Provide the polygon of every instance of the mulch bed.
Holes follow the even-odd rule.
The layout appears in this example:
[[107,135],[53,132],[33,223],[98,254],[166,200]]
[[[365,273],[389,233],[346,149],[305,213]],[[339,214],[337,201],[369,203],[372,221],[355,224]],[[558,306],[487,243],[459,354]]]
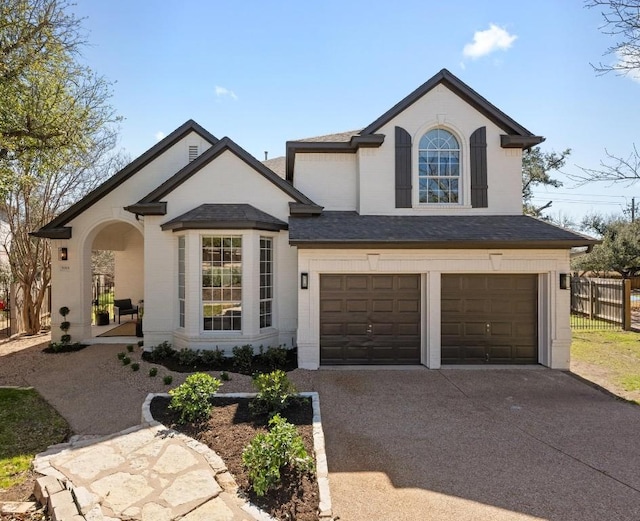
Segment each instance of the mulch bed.
[[43,353],[54,354],[61,353],[76,352],[88,347],[88,344],[74,343],[72,344],[64,344],[62,345],[58,344],[55,348],[50,345],[41,351],[45,352]]
[[[217,397],[213,399],[214,407],[208,420],[199,423],[177,424],[178,415],[168,409],[169,398],[155,397],[151,404],[152,415],[158,421],[207,445],[222,458],[242,491],[248,496],[250,501],[279,520],[318,521],[319,498],[317,483],[315,475],[283,473],[281,486],[269,491],[264,497],[258,497],[250,488],[250,484],[241,459],[242,451],[259,432],[266,432],[268,420],[267,415],[253,416],[249,408],[250,399],[227,398]],[[313,417],[311,402],[307,400],[289,406],[281,415],[296,426],[310,455],[314,454],[312,421]]]
[[297,368],[297,348],[287,349],[286,356],[286,361],[282,364],[275,367],[269,364],[265,357],[259,354],[253,356],[250,368],[245,369],[236,367],[234,357],[227,357],[222,360],[221,363],[211,364],[204,363],[202,360],[198,360],[193,363],[186,365],[180,363],[176,352],[174,356],[160,357],[154,356],[151,352],[143,351],[142,356],[142,360],[163,366],[172,371],[182,373],[190,373],[198,371],[215,371],[236,372],[242,374],[252,375],[258,373],[267,373],[276,369],[280,369],[286,372],[292,371]]

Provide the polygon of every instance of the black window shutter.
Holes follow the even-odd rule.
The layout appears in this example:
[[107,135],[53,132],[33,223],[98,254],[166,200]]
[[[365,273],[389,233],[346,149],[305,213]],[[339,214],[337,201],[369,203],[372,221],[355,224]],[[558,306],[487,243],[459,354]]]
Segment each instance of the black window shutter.
[[411,195],[412,185],[411,172],[412,156],[411,137],[405,129],[395,126],[395,188],[396,208],[410,208],[412,204]]
[[477,208],[484,208],[488,207],[488,192],[487,169],[487,156],[486,127],[483,126],[474,131],[470,138],[470,156],[471,178],[471,206]]

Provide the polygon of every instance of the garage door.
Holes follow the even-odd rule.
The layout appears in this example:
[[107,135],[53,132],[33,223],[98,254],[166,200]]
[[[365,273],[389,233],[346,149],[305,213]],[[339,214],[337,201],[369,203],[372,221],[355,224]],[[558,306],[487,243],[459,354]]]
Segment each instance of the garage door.
[[461,363],[499,363],[514,364],[537,363],[537,275],[442,275],[442,363],[448,364]]
[[320,340],[321,364],[329,365],[344,364],[415,364],[420,362],[420,275],[379,275],[320,275]]

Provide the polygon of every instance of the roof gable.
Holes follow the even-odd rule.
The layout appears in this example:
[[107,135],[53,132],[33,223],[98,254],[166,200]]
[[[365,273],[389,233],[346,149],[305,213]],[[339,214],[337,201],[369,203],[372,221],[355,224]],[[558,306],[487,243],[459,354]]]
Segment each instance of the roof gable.
[[537,143],[528,144],[531,146],[540,142],[544,139],[533,134],[499,109],[446,69],[443,69],[362,130],[361,135],[369,135],[374,133],[437,86],[443,84],[458,96],[483,114],[509,135],[519,136],[529,138],[537,138]]
[[190,119],[126,166],[80,200],[71,206],[48,224],[31,234],[38,237],[59,238],[71,238],[71,230],[64,228],[66,224],[89,208],[177,143],[190,133],[195,132],[212,145],[216,144],[219,140],[196,122]]
[[166,205],[163,212],[161,208],[162,202],[161,200],[178,187],[223,153],[228,150],[296,201],[303,204],[315,204],[311,200],[274,172],[247,152],[228,137],[223,137],[213,146],[170,178],[144,197],[136,204],[124,208],[134,213],[143,215],[150,213],[156,215],[166,213]]

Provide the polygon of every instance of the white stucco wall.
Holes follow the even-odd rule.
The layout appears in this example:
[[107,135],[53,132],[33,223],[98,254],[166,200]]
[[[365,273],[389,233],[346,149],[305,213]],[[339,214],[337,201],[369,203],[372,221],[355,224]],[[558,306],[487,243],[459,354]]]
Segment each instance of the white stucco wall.
[[[145,314],[143,322],[145,345],[152,346],[164,341],[172,342],[176,348],[213,349],[217,347],[228,350],[237,345],[252,344],[256,347],[285,344],[289,347],[295,337],[297,325],[296,315],[297,310],[295,276],[297,263],[296,250],[288,245],[288,232],[271,232],[256,230],[188,230],[180,233],[186,236],[187,273],[186,288],[186,328],[178,328],[178,313],[177,282],[178,264],[177,253],[178,233],[161,230],[160,225],[205,203],[247,203],[287,223],[289,212],[288,203],[294,200],[231,152],[226,151],[167,196],[167,216],[145,216]],[[241,332],[214,332],[202,330],[200,246],[201,235],[240,235],[243,239],[243,316]],[[260,330],[259,325],[259,236],[271,236],[274,240],[274,285],[275,289],[273,327]]]
[[[443,85],[439,85],[377,131],[387,137],[379,149],[359,149],[360,214],[428,215],[433,214],[512,214],[522,214],[521,171],[522,150],[518,149],[504,149],[500,147],[500,135],[506,133]],[[420,138],[429,130],[436,127],[448,129],[458,138],[462,151],[461,186],[463,205],[419,205],[418,200],[418,147]],[[413,209],[395,209],[395,126],[403,127],[412,136]],[[481,126],[487,126],[488,208],[471,208],[470,197],[470,157],[469,140],[472,133]]]
[[[439,85],[430,91],[404,111],[375,132],[386,136],[384,142],[380,148],[361,148],[354,154],[300,153],[296,155],[294,181],[295,186],[327,210],[356,210],[363,215],[458,215],[489,214],[517,215],[522,213],[521,149],[501,149],[500,136],[505,132],[445,86]],[[418,149],[420,138],[428,131],[435,127],[448,129],[458,138],[461,148],[461,204],[420,204],[418,200]],[[488,208],[471,208],[470,157],[469,139],[472,133],[484,125],[487,131],[488,194]],[[413,208],[395,208],[395,126],[403,127],[412,137],[412,166]]]
[[[52,340],[57,341],[60,337],[59,324],[62,320],[57,311],[62,305],[72,309],[68,319],[71,323],[72,342],[91,338],[91,249],[108,248],[103,235],[96,246],[92,242],[99,236],[100,232],[115,224],[128,224],[143,234],[143,222],[136,220],[134,215],[124,210],[124,207],[135,203],[182,168],[188,164],[188,145],[198,145],[201,153],[211,145],[194,132],[191,132],[171,148],[142,168],[138,172],[95,203],[91,208],[70,221],[67,225],[72,228],[72,239],[52,241],[53,254],[52,267]],[[57,250],[62,247],[67,247],[69,260],[62,262],[57,259]],[[120,248],[125,238],[119,236],[114,244]]]
[[428,367],[436,369],[440,367],[440,327],[441,307],[440,277],[444,273],[484,273],[488,274],[515,273],[538,274],[539,283],[538,294],[538,358],[540,363],[556,369],[569,369],[571,335],[569,298],[571,293],[558,287],[559,273],[569,272],[569,252],[564,250],[327,250],[299,249],[298,270],[309,274],[310,285],[308,290],[298,290],[298,350],[299,366],[308,369],[318,369],[320,361],[319,330],[320,273],[404,273],[421,274],[423,282],[422,363]]
[[323,206],[327,210],[341,211],[356,210],[357,206],[357,159],[355,154],[337,154],[301,153],[296,155],[294,183],[296,188],[302,192],[315,202]]
[[123,235],[124,243],[124,248],[120,251],[114,251],[115,262],[114,291],[115,299],[131,298],[133,305],[138,305],[138,302],[144,298],[144,240],[142,234],[131,227],[128,232]]

